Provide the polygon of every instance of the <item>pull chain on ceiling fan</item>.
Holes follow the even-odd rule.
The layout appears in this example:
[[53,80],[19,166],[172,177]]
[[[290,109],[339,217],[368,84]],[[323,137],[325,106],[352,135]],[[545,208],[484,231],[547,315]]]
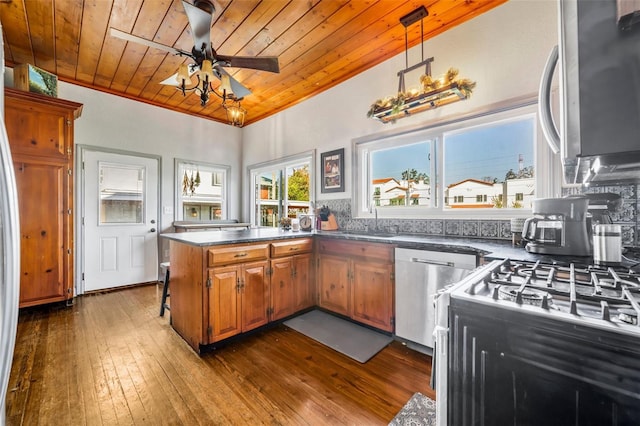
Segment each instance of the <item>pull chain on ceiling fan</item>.
[[[245,110],[240,106],[240,101],[252,92],[235,79],[224,69],[225,67],[244,68],[279,73],[278,57],[252,57],[219,55],[211,45],[211,27],[215,10],[214,4],[207,0],[195,0],[194,5],[183,0],[182,3],[188,19],[194,41],[191,51],[187,51],[168,46],[111,28],[110,32],[112,36],[178,55],[191,58],[194,63],[180,65],[178,72],[164,80],[160,84],[175,86],[186,96],[188,92],[195,92],[200,95],[201,105],[205,107],[211,93],[222,99],[222,106],[227,112],[229,123],[235,126],[243,126]],[[219,93],[213,86],[214,79],[220,80]],[[194,73],[198,82],[193,82]]]

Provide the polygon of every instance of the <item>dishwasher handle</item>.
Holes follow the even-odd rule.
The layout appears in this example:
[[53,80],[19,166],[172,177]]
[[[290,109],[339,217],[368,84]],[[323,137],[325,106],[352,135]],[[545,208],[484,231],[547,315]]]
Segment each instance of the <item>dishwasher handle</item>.
[[410,259],[411,262],[438,266],[453,267],[455,267],[455,263],[450,261],[441,261],[431,260],[416,258],[415,257]]

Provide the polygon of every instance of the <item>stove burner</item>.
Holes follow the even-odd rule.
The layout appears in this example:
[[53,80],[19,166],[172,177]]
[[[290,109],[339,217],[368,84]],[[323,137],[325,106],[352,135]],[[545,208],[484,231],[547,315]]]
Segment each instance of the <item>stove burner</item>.
[[638,323],[638,314],[634,309],[624,308],[620,308],[618,316],[620,321],[626,323],[633,325],[637,325]]
[[528,289],[521,290],[517,288],[506,286],[501,286],[498,290],[498,298],[502,300],[512,301],[521,304],[536,306],[543,306],[545,298],[548,304],[551,300],[551,295],[543,291],[536,290],[527,288]]

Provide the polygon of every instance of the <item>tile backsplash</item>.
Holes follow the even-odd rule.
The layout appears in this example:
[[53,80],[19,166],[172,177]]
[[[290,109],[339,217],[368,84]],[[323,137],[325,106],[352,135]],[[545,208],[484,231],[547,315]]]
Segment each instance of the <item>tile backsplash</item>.
[[[457,236],[475,238],[511,240],[510,225],[510,220],[439,219],[386,219],[382,218],[378,220],[378,227],[388,230],[396,230],[401,233],[421,234],[439,236]],[[621,195],[623,202],[621,209],[611,214],[613,223],[620,224],[623,232],[622,240],[624,246],[639,246],[639,218],[640,202],[638,198],[638,185],[631,184],[625,185],[596,187],[583,189],[577,188],[568,188],[563,190],[563,196],[584,193],[598,193],[609,192]],[[320,200],[317,205],[326,205],[334,214],[341,229],[362,231],[374,226],[374,219],[361,219],[353,218],[351,212],[351,199],[335,199],[333,200]]]

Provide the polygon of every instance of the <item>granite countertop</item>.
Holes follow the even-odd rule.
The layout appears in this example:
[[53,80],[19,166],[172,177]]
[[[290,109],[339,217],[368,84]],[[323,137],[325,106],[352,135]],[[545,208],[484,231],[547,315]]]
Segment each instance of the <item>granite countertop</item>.
[[[307,237],[315,237],[332,238],[393,244],[398,247],[413,249],[442,251],[456,253],[470,254],[484,257],[485,261],[509,259],[517,261],[537,262],[566,266],[572,263],[585,266],[593,264],[593,258],[588,256],[554,255],[537,254],[527,252],[523,246],[513,246],[511,241],[413,234],[399,234],[380,236],[352,231],[286,231],[274,228],[251,228],[244,230],[232,230],[173,233],[160,234],[164,238],[196,246],[206,246],[288,239]],[[636,270],[640,269],[640,262],[624,257],[620,267]],[[637,254],[632,254],[633,259],[640,258]]]
[[198,246],[206,246],[230,244],[240,243],[257,242],[265,240],[273,240],[297,238],[314,235],[314,232],[297,231],[299,232],[285,231],[278,228],[249,228],[251,229],[233,230],[223,230],[195,232],[171,233],[160,234],[161,237],[191,245]]
[[316,236],[326,238],[332,238],[393,244],[399,247],[414,249],[443,251],[483,256],[488,260],[509,258],[514,260],[533,261],[541,261],[547,263],[587,263],[591,261],[591,257],[557,256],[551,256],[529,253],[521,246],[513,246],[510,241],[455,237],[420,235],[413,234],[409,235],[403,234],[388,236],[379,236],[351,231],[318,231],[304,232],[285,231],[274,228],[252,228],[245,230],[192,232],[184,233],[172,233],[160,234],[164,238],[196,246],[206,246],[241,243],[258,242],[264,240],[274,240]]
[[338,231],[324,232],[320,231],[315,234],[324,237],[348,239],[375,242],[385,242],[394,244],[402,248],[442,251],[455,253],[472,254],[478,256],[484,256],[486,260],[504,259],[508,258],[513,260],[563,264],[576,263],[592,263],[592,256],[578,256],[544,255],[527,252],[523,246],[514,246],[511,241],[447,236],[419,235],[413,234],[409,235],[401,234],[392,236],[378,237],[374,235],[360,234],[352,232],[344,232]]

